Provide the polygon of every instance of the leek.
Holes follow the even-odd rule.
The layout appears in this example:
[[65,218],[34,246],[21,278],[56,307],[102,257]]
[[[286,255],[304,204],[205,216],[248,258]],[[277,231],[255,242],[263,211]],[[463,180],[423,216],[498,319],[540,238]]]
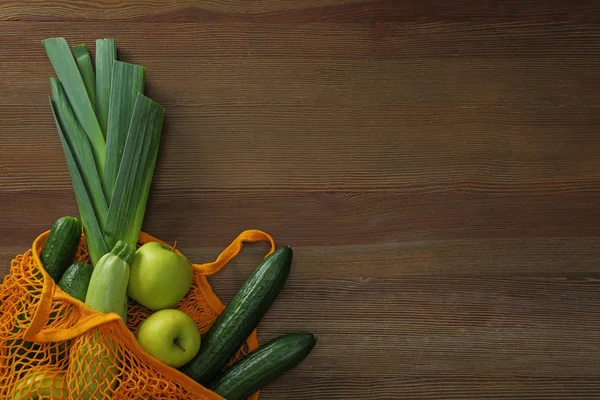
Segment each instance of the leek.
[[90,54],[85,45],[74,46],[72,55],[65,38],[52,38],[41,41],[59,78],[51,78],[52,97],[50,103],[69,170],[91,258],[94,265],[120,240],[134,247],[139,238],[159,148],[165,109],[143,94],[146,69],[142,66],[116,61],[116,41],[112,39],[97,39],[96,44],[96,67],[94,72]]
[[63,38],[53,38],[41,40],[52,65],[62,85],[76,117],[88,137],[93,151],[100,178],[103,176],[105,158],[106,146],[105,140],[80,73],[72,55],[66,40]]
[[81,174],[76,163],[71,150],[60,125],[54,105],[50,98],[50,104],[56,126],[63,149],[69,172],[72,182],[86,240],[89,254],[93,265],[105,254],[109,252],[102,235],[102,232],[99,225]]
[[111,88],[113,64],[116,59],[117,52],[116,45],[116,40],[108,38],[96,40],[96,113],[103,137],[106,137],[109,109],[109,105]]
[[95,109],[96,100],[95,89],[95,75],[90,54],[85,43],[80,45],[74,46],[72,48],[77,64],[80,73],[84,82],[92,107]]
[[157,103],[138,92],[131,121],[110,205],[104,234],[106,242],[111,249],[120,240],[136,246],[141,229],[148,196],[158,152],[164,113],[164,108]]
[[119,169],[136,98],[138,93],[143,93],[146,68],[141,66],[118,61],[114,61],[108,119],[106,161],[103,180],[108,196],[108,200],[110,201]]
[[98,221],[100,228],[103,229],[108,213],[108,205],[105,198],[88,139],[75,117],[61,85],[58,79],[54,78],[50,78],[52,94],[52,99],[58,119],[65,137],[71,150],[86,188]]

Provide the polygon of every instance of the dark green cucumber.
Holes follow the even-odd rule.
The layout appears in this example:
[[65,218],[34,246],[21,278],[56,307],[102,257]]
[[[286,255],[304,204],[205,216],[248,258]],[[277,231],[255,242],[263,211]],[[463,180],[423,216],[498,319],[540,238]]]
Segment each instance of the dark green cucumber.
[[209,388],[227,400],[241,400],[246,399],[251,395],[280,376],[291,370],[299,364],[310,354],[316,343],[316,339],[311,333],[289,333],[281,336],[265,344],[237,363],[208,385]]
[[84,302],[89,284],[93,271],[93,267],[87,263],[81,262],[77,262],[68,267],[63,275],[58,285],[61,289],[71,296],[83,302]]
[[224,366],[230,361],[259,323],[261,319],[275,300],[282,289],[289,274],[293,254],[291,247],[283,246],[267,257],[259,264],[229,304],[202,339],[202,344],[199,352],[191,361],[179,370],[201,384],[205,385],[221,372]]
[[66,216],[57,220],[51,229],[42,250],[40,257],[45,270],[48,274],[55,282],[59,282],[64,272],[71,264],[76,253],[82,232],[82,227],[80,221],[74,217]]

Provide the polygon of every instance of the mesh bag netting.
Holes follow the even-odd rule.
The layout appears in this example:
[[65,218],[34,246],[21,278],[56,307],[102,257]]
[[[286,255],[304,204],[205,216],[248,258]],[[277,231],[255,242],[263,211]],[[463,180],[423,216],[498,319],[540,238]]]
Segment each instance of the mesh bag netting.
[[[12,260],[11,269],[0,287],[0,399],[26,399],[33,393],[38,397],[51,400],[112,399],[173,399],[182,400],[195,399],[210,400],[222,398],[176,370],[154,359],[142,350],[135,337],[140,323],[153,312],[134,301],[129,302],[127,324],[115,313],[105,314],[97,312],[62,291],[46,273],[41,266],[39,255],[47,236],[48,231],[38,237],[30,250]],[[208,330],[225,307],[211,289],[206,276],[216,273],[240,252],[244,242],[267,241],[272,245],[269,254],[276,248],[272,238],[263,231],[249,230],[241,233],[219,256],[215,262],[204,264],[194,264],[194,277],[191,289],[175,308],[185,312],[193,318],[202,335]],[[231,361],[235,361],[259,347],[255,330]],[[84,238],[82,236],[74,261],[90,262]],[[143,232],[137,246],[154,240],[169,245]],[[258,399],[257,392],[250,399]]]

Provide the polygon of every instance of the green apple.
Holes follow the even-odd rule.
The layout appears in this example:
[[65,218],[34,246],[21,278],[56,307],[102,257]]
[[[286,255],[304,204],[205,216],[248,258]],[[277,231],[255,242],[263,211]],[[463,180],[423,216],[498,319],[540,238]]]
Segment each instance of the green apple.
[[150,242],[143,245],[137,250],[135,258],[131,266],[128,287],[128,296],[142,305],[154,311],[172,308],[186,295],[190,288],[193,276],[193,269],[189,259],[158,242]]
[[42,369],[38,368],[27,373],[16,383],[12,392],[11,400],[34,400],[52,398],[56,398],[65,399],[70,397],[66,387],[65,376],[64,372],[53,370],[48,368]]
[[143,350],[158,360],[173,367],[177,368],[189,362],[199,352],[201,341],[201,335],[194,320],[190,316],[183,312],[175,309],[164,309],[156,312],[152,314],[145,320],[140,325],[137,336],[138,341]]

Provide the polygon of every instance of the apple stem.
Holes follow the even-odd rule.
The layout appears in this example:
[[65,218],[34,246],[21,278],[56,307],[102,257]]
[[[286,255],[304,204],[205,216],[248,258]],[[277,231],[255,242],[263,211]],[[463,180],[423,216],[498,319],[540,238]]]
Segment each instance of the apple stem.
[[180,348],[184,353],[186,350],[180,343],[178,339],[175,339],[174,342],[174,344]]
[[172,250],[174,253],[177,246],[177,241],[176,242],[175,240],[174,245]]

